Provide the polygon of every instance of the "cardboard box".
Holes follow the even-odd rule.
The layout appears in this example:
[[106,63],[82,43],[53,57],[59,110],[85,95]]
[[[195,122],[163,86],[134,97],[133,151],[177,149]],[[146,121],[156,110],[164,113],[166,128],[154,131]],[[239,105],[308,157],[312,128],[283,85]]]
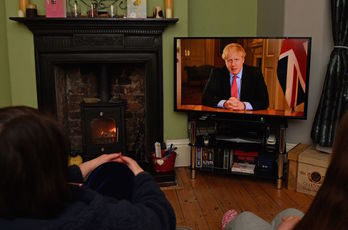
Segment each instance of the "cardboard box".
[[330,159],[330,155],[326,153],[318,152],[313,146],[300,153],[298,160],[297,188],[297,191],[300,192],[312,195],[314,196],[317,192],[322,184],[324,180],[327,168],[329,164]]
[[288,157],[289,167],[287,177],[287,189],[292,190],[296,190],[297,184],[298,163],[298,158],[299,154],[306,150],[306,149],[310,147],[310,145],[306,144],[301,144],[301,143],[297,145],[292,149],[288,152]]

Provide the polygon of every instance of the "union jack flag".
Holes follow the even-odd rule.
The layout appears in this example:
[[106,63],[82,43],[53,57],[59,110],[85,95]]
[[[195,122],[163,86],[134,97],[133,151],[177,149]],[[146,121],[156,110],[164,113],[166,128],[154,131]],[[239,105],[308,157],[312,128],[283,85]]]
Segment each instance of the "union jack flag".
[[305,101],[306,80],[307,66],[307,59],[308,39],[284,39],[282,42],[281,49],[279,57],[277,70],[278,78],[280,84],[285,96],[287,102],[290,108],[293,108]]

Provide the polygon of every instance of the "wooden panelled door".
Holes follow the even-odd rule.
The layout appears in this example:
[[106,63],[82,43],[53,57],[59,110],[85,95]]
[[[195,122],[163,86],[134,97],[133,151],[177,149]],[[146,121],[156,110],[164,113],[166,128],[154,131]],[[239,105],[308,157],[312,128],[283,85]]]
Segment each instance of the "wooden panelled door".
[[289,108],[286,102],[285,97],[278,80],[277,75],[277,67],[279,58],[279,54],[281,45],[281,40],[277,39],[264,39],[263,44],[263,65],[262,67],[263,73],[268,90],[270,102],[269,108],[278,110],[289,109]]
[[187,82],[187,74],[184,68],[186,66],[194,66],[209,65],[213,65],[214,63],[214,40],[212,39],[182,39],[181,42],[181,58],[182,66],[183,68],[181,69],[182,73],[182,80],[185,85]]
[[269,108],[279,110],[288,110],[289,108],[286,102],[285,97],[278,80],[277,75],[277,70],[279,55],[281,44],[281,39],[253,39],[253,40],[248,41],[246,52],[247,52],[245,63],[249,65],[255,66],[261,68],[267,88],[269,96]]

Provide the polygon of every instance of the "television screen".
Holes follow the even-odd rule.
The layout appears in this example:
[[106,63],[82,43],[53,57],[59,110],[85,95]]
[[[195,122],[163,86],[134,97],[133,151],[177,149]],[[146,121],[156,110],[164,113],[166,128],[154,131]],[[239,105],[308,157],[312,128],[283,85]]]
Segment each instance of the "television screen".
[[262,116],[272,116],[302,119],[306,119],[308,97],[311,42],[311,37],[284,37],[280,38],[246,37],[216,37],[212,38],[192,37],[174,37],[175,55],[175,111],[218,113],[237,115],[244,114]]

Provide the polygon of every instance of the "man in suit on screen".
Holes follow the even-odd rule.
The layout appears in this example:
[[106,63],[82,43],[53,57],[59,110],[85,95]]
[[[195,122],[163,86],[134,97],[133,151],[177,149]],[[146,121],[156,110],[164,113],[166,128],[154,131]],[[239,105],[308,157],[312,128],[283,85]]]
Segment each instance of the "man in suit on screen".
[[240,44],[235,43],[231,43],[226,45],[223,51],[222,56],[225,62],[225,67],[213,69],[211,73],[202,95],[202,104],[207,106],[223,108],[230,110],[255,110],[266,109],[269,105],[268,91],[262,74],[260,70],[254,67],[246,65],[244,63],[246,53],[244,49]]

